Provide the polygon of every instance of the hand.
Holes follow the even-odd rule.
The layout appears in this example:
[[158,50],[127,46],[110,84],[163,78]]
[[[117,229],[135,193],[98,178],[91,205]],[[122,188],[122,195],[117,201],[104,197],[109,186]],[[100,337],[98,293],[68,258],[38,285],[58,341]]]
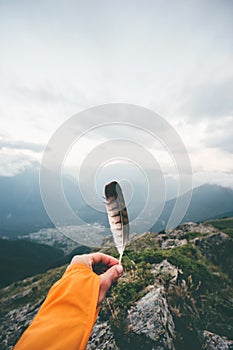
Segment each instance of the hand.
[[82,263],[87,265],[91,270],[100,275],[100,286],[99,295],[98,299],[97,306],[101,304],[105,297],[107,292],[110,288],[112,284],[117,282],[118,278],[122,275],[123,271],[123,267],[122,266],[117,259],[111,256],[100,253],[94,253],[90,254],[87,254],[74,256],[71,261],[70,265],[78,263]]

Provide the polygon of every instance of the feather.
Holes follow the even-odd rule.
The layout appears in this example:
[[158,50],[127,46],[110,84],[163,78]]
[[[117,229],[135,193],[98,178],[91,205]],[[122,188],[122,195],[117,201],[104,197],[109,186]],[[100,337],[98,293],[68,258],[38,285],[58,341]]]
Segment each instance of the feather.
[[113,181],[105,186],[106,209],[107,211],[110,228],[112,232],[114,240],[115,245],[120,255],[119,262],[121,261],[126,244],[128,239],[129,233],[129,221],[126,207],[122,191],[120,186],[117,181]]

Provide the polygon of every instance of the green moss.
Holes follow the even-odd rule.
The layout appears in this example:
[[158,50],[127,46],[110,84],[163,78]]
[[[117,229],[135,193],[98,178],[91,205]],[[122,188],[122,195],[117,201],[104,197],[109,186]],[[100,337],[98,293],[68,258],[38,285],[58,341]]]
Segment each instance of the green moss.
[[[180,324],[180,337],[184,336],[182,327],[197,329],[207,329],[218,334],[230,337],[233,330],[232,321],[233,309],[233,289],[232,282],[229,277],[221,272],[221,266],[212,263],[202,255],[199,249],[190,242],[192,239],[204,235],[196,232],[189,232],[184,234],[189,243],[173,249],[160,249],[157,240],[157,234],[146,234],[130,244],[125,251],[122,262],[124,269],[124,274],[117,285],[112,288],[101,309],[101,317],[112,321],[113,325],[124,331],[128,309],[149,290],[148,286],[153,285],[155,281],[155,277],[152,273],[153,264],[157,264],[166,259],[183,272],[174,286],[170,284],[170,276],[165,274],[160,276],[166,289],[170,308],[176,321],[176,326]],[[28,303],[32,305],[42,302],[52,284],[61,277],[65,267],[49,270],[46,274],[35,276],[14,284],[0,291],[1,305],[1,314],[3,315],[14,308],[22,306]],[[224,224],[217,221],[217,225],[221,227],[221,231],[231,234],[233,229],[231,226],[233,219],[227,219]],[[104,253],[120,257],[115,247],[103,250]]]
[[180,247],[165,250],[149,248],[146,249],[140,253],[132,250],[126,250],[125,255],[123,261],[124,266],[128,264],[128,258],[136,264],[154,264],[159,263],[166,258],[169,262],[183,271],[183,278],[187,279],[189,275],[193,275],[192,276],[194,283],[198,283],[201,281],[203,287],[207,288],[211,290],[219,281],[219,277],[212,274],[211,267],[206,260],[201,254],[198,248],[191,244],[187,244]]
[[202,236],[206,236],[207,234],[208,233],[193,232],[187,232],[186,234],[185,232],[184,238],[186,238],[188,242],[198,237]]
[[203,287],[212,289],[214,277],[210,271],[205,259],[201,255],[199,249],[194,246],[190,244],[185,245],[174,249],[170,249],[163,252],[163,254],[169,262],[183,271],[183,278],[187,279],[191,275],[194,283],[199,283],[200,281]]
[[[124,275],[115,287],[112,289],[108,298],[103,305],[100,316],[104,319],[111,319],[114,326],[120,327],[124,327],[125,320],[127,316],[127,310],[139,299],[146,293],[145,288],[149,285],[154,283],[154,276],[151,272],[151,264],[143,262],[136,262],[129,257],[132,257],[132,251],[130,255],[131,256],[125,255],[122,262],[124,267]],[[136,252],[134,257],[138,257]]]
[[212,225],[219,230],[226,233],[227,234],[232,238],[233,238],[233,218],[227,218],[223,219],[214,220],[206,221],[205,224],[208,225]]
[[221,229],[232,228],[233,230],[233,218],[226,218],[222,219],[219,219],[206,221],[205,224],[210,224],[217,228],[218,229],[223,230]]
[[227,235],[233,239],[233,228],[224,228],[226,229],[222,229],[222,232],[226,233]]
[[227,234],[232,238],[233,238],[233,218],[223,218],[225,219],[221,219],[213,220],[205,222],[205,224],[209,224],[214,226],[214,227]]
[[[140,298],[146,293],[146,287],[150,284],[154,283],[154,277],[151,273],[152,265],[160,262],[165,259],[178,268],[183,272],[177,285],[173,289],[168,291],[170,308],[174,310],[173,315],[179,324],[195,328],[198,323],[198,328],[208,329],[214,332],[228,336],[232,330],[231,326],[223,326],[223,324],[232,324],[232,310],[233,304],[229,297],[233,291],[230,279],[222,273],[219,266],[214,265],[203,256],[197,247],[190,243],[180,247],[162,250],[157,247],[153,248],[150,246],[140,251],[130,246],[125,252],[123,259],[123,264],[126,275],[112,291],[108,301],[109,304],[105,306],[102,314],[107,318],[111,317],[115,326],[124,327],[124,323],[127,315],[127,310]],[[165,287],[170,288],[169,283],[169,275],[166,282],[166,275],[162,276]],[[190,238],[198,235],[192,232],[188,234]],[[180,314],[176,315],[178,309]],[[181,281],[184,280],[185,284]]]
[[18,282],[15,282],[9,286],[4,288],[0,290],[0,296],[1,304],[0,317],[4,316],[9,311],[16,308],[21,307],[27,304],[34,305],[42,302],[43,301],[52,285],[61,277],[66,267],[60,267],[58,268],[47,271],[47,273],[34,276]]

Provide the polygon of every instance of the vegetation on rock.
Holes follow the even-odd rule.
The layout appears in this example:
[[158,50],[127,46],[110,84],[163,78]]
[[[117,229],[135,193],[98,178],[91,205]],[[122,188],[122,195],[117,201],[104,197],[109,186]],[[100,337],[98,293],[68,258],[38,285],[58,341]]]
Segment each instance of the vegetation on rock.
[[[139,300],[144,301],[143,297],[157,288],[164,291],[168,307],[175,325],[176,338],[170,340],[176,349],[201,349],[203,345],[199,340],[205,338],[199,336],[201,329],[231,339],[233,332],[233,286],[230,272],[225,264],[229,264],[229,260],[225,259],[220,260],[215,256],[219,252],[220,256],[229,255],[229,248],[232,243],[232,235],[226,231],[232,228],[233,219],[214,220],[215,228],[208,223],[204,225],[191,225],[181,226],[174,231],[157,234],[153,233],[147,233],[130,243],[125,252],[122,263],[124,267],[124,274],[117,285],[112,288],[102,307],[99,319],[100,325],[98,329],[102,329],[101,322],[108,322],[108,327],[111,327],[114,337],[115,348],[124,349],[124,342],[128,344],[127,349],[133,348],[133,344],[149,344],[147,349],[152,349],[153,339],[146,339],[145,335],[133,333],[128,316],[131,311]],[[16,282],[0,291],[1,305],[1,332],[0,340],[4,345],[3,349],[9,350],[29,322],[24,321],[20,322],[20,310],[24,310],[25,305],[29,305],[28,318],[32,317],[32,310],[38,308],[53,282],[61,276],[65,267],[59,267],[44,274],[35,276],[20,282]],[[13,322],[18,325],[13,328],[13,333],[9,331],[9,321],[17,309],[17,318]],[[118,257],[115,248],[106,248],[104,252]],[[168,248],[162,249],[163,243],[168,239],[172,241]],[[222,235],[219,232],[220,227],[226,233]],[[103,349],[114,348],[103,345]],[[95,335],[95,342],[98,337],[98,331]],[[101,333],[101,339],[105,336]],[[112,335],[108,337],[112,340]]]

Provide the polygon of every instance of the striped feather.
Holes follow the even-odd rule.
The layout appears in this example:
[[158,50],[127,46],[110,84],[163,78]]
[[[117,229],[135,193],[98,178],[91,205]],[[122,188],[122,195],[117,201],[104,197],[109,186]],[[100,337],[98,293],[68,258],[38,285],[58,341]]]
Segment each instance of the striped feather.
[[121,261],[126,244],[128,240],[129,234],[129,221],[126,207],[122,191],[120,186],[117,181],[113,181],[105,186],[106,208],[111,231],[113,235],[115,245],[120,255],[119,261]]

